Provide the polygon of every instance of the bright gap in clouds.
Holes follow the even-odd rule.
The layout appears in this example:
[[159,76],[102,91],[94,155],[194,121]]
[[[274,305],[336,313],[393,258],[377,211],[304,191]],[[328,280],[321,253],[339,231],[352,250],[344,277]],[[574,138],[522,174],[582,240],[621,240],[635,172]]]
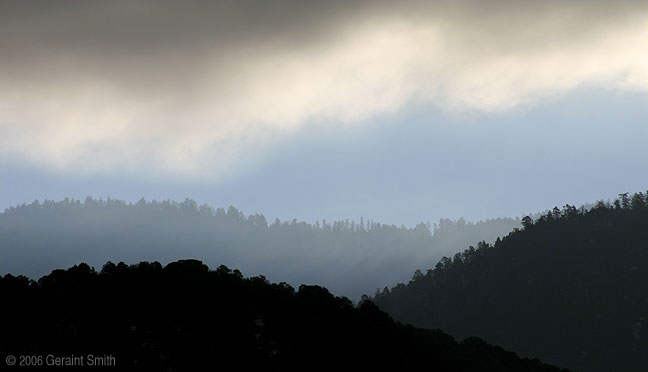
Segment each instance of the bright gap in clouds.
[[[224,9],[205,7],[217,19],[201,18],[181,6],[169,27],[177,27],[178,35],[167,32],[157,40],[155,32],[169,21],[166,7],[151,1],[137,7],[118,2],[94,29],[90,25],[95,13],[62,9],[43,18],[14,18],[0,26],[0,48],[14,52],[3,56],[0,68],[0,150],[5,158],[25,160],[38,166],[83,173],[129,172],[134,175],[176,175],[216,181],[224,178],[245,159],[260,158],[277,141],[294,136],[308,124],[344,128],[411,107],[432,105],[451,112],[474,112],[495,115],[513,109],[528,109],[544,98],[564,94],[586,83],[613,88],[648,90],[648,18],[633,1],[614,7],[576,2],[570,5],[550,1],[546,7],[523,1],[514,7],[509,2],[497,2],[481,15],[469,10],[477,4],[467,1],[425,7],[414,1],[421,14],[414,15],[381,3],[371,12],[351,7],[347,16],[339,3],[317,27],[325,31],[311,31],[307,22],[296,21],[302,14],[287,16],[285,29],[279,12],[270,15],[267,28],[240,33],[239,25],[214,30]],[[254,10],[254,2],[225,9],[239,23],[245,24],[243,13]],[[132,35],[116,32],[123,22]],[[302,41],[297,35],[302,29],[306,35]],[[307,8],[303,13],[315,17]]]

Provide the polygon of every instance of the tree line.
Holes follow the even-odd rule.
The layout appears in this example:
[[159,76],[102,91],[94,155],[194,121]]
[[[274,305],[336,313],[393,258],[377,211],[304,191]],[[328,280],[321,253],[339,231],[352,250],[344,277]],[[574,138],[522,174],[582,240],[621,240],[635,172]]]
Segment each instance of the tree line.
[[519,371],[556,372],[563,371],[536,360],[524,359],[474,337],[458,342],[439,330],[423,330],[397,323],[368,300],[355,306],[348,298],[334,296],[325,287],[304,285],[296,289],[285,283],[271,283],[263,276],[245,278],[240,271],[221,266],[212,271],[199,260],[180,260],[164,266],[157,262],[143,262],[131,265],[108,262],[98,271],[86,264],[76,265],[66,270],[58,269],[36,281],[20,276],[6,275],[0,278],[0,298],[4,299],[0,311],[0,357],[29,355],[33,356],[108,355],[114,359],[114,368],[127,371],[169,371],[173,370],[206,371],[225,369],[277,371],[358,371],[385,370],[412,371],[421,369],[447,371]]
[[155,260],[165,263],[189,257],[199,258],[212,265],[226,264],[237,267],[249,275],[264,273],[270,278],[284,280],[295,285],[306,283],[325,285],[336,293],[356,298],[380,286],[405,280],[413,270],[431,265],[442,256],[459,251],[469,243],[478,240],[490,241],[520,226],[520,219],[502,218],[472,223],[459,220],[442,219],[437,224],[421,223],[413,227],[382,224],[371,219],[305,222],[294,219],[289,221],[269,220],[262,214],[246,215],[236,207],[216,208],[187,199],[182,202],[141,200],[135,203],[112,199],[96,199],[89,197],[84,200],[38,201],[9,208],[0,214],[0,273],[15,272],[39,277],[58,267],[66,267],[82,260],[96,266],[110,260],[134,263],[145,260]]
[[644,371],[648,365],[648,245],[648,196],[642,192],[633,194],[624,193],[612,202],[599,201],[590,208],[577,208],[571,205],[553,209],[535,219],[529,216],[522,219],[522,226],[492,244],[483,242],[451,257],[445,257],[425,272],[416,271],[409,283],[379,290],[373,298],[379,306],[400,321],[428,328],[440,328],[457,337],[474,335],[524,355],[533,355],[550,362],[577,370],[598,371],[622,370],[627,371]]

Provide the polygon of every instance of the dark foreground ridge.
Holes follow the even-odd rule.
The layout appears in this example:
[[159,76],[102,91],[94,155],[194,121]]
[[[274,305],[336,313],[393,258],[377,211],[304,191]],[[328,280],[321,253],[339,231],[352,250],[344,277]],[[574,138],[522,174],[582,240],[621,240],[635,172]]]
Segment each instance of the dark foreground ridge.
[[588,210],[566,206],[561,210],[556,208],[534,222],[529,218],[523,219],[524,230],[515,231],[493,245],[484,244],[443,260],[425,274],[418,272],[407,285],[402,284],[377,294],[375,302],[398,320],[427,328],[440,328],[456,337],[476,335],[487,341],[524,355],[532,355],[548,362],[582,371],[648,371],[648,198],[642,193],[631,195],[623,194],[611,204],[600,202]]
[[[262,277],[244,278],[239,271],[222,266],[212,272],[198,260],[182,260],[163,267],[157,262],[132,265],[106,263],[100,273],[83,263],[66,270],[57,270],[35,282],[24,277],[0,276],[1,318],[0,362],[5,363],[7,356],[55,356],[62,363],[89,363],[91,358],[110,356],[92,362],[105,363],[104,370],[182,371],[221,370],[229,366],[241,370],[343,370],[409,370],[424,368],[429,371],[561,371],[537,360],[520,359],[513,353],[489,345],[477,338],[469,338],[459,343],[441,331],[423,330],[397,323],[368,300],[355,307],[348,298],[332,296],[324,287],[302,285],[297,292],[286,283],[272,284]],[[56,361],[50,357],[42,363]],[[74,356],[76,360],[64,358]]]

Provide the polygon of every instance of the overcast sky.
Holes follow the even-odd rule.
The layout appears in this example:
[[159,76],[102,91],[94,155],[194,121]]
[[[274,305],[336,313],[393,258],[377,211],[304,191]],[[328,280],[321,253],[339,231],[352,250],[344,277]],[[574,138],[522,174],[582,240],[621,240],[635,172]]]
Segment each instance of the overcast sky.
[[127,199],[192,197],[218,206],[234,204],[248,213],[263,213],[272,218],[375,218],[382,221],[408,224],[445,217],[474,219],[528,213],[567,203],[582,203],[615,196],[618,192],[648,190],[648,109],[648,2],[640,1],[377,1],[211,1],[0,1],[0,208],[34,199],[95,196]]

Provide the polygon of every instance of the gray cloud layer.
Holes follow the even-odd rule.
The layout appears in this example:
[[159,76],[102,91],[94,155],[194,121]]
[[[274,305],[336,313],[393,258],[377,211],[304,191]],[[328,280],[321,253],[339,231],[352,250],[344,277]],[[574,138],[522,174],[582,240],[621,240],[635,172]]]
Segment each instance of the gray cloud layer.
[[589,83],[620,89],[648,89],[648,3],[636,1],[436,1],[340,1],[318,2],[296,1],[200,1],[178,2],[152,1],[0,1],[0,152],[6,157],[25,159],[41,165],[98,172],[118,168],[194,174],[206,171],[217,176],[231,168],[244,151],[249,152],[315,121],[335,125],[349,125],[380,114],[397,111],[407,103],[432,104],[451,110],[473,110],[495,112],[534,104],[539,100]]

